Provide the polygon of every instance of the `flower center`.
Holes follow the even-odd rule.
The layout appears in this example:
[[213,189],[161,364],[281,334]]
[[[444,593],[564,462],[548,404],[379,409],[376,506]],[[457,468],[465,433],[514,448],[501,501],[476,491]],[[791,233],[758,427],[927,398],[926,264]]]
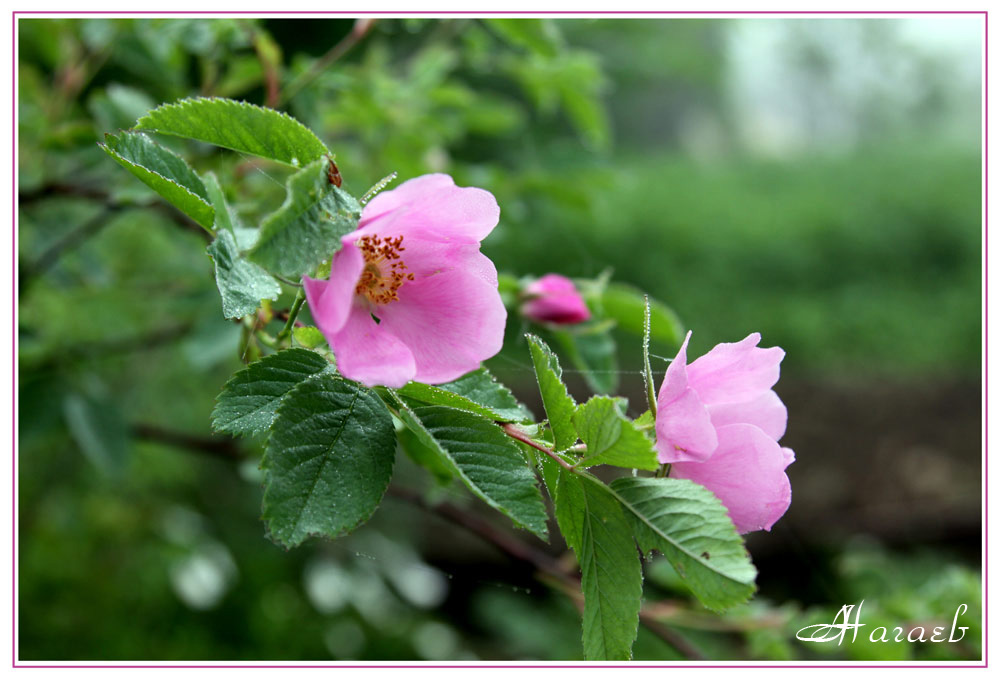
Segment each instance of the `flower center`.
[[403,236],[382,239],[376,235],[360,237],[355,245],[361,249],[365,261],[365,265],[355,289],[356,294],[365,296],[373,303],[379,305],[388,304],[399,299],[397,292],[406,280],[414,281],[414,274],[405,272],[407,268],[401,257]]

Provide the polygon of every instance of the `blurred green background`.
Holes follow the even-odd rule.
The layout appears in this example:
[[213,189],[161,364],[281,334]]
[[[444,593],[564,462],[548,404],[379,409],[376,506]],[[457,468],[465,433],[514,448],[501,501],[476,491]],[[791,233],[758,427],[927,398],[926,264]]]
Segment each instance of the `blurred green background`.
[[[226,96],[281,108],[314,129],[334,151],[347,188],[357,195],[390,171],[403,179],[438,170],[496,194],[503,217],[483,248],[507,274],[594,277],[606,270],[672,305],[693,333],[690,356],[756,331],[788,352],[778,391],[788,405],[793,503],[774,531],[749,536],[761,590],[751,604],[719,617],[697,607],[661,560],[646,563],[646,603],[684,643],[671,645],[640,628],[637,659],[978,659],[981,654],[981,20],[940,17],[881,20],[322,20],[18,19],[19,651],[20,659],[578,659],[583,651],[574,603],[476,537],[390,496],[369,523],[348,538],[284,552],[265,538],[260,516],[259,443],[210,436],[213,397],[238,366],[239,326],[223,320],[202,232],[106,157],[96,143],[160,103],[194,95]],[[862,599],[871,626],[947,626],[961,603],[969,635],[957,644],[804,644],[794,632]],[[201,170],[214,170],[248,224],[282,203],[283,170],[237,154],[163,138]],[[519,318],[510,316],[505,350],[488,365],[539,413]],[[447,499],[509,530],[458,488],[437,488],[400,453],[393,482]],[[640,354],[635,338],[620,336],[623,393],[641,404]],[[570,373],[572,390],[585,398],[585,384]],[[289,292],[273,308],[289,307]]]

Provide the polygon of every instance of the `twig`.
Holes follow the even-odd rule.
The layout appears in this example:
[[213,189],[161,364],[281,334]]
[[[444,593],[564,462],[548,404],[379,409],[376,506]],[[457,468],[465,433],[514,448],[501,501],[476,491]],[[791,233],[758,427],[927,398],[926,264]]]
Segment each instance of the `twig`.
[[85,343],[77,343],[69,346],[62,350],[61,357],[71,359],[93,359],[108,356],[119,356],[125,353],[152,349],[171,342],[187,333],[191,328],[193,324],[189,322],[174,325],[154,330],[146,334],[132,337],[116,338],[110,340]]
[[307,71],[290,82],[278,98],[276,104],[278,106],[284,105],[294,97],[304,88],[321,75],[321,73],[345,54],[365,37],[377,19],[363,18],[355,21],[351,31],[310,67]]
[[431,504],[417,491],[393,485],[386,491],[393,497],[405,501],[426,511],[437,515],[459,526],[489,542],[512,558],[529,563],[539,570],[565,577],[558,564],[558,560],[545,553],[535,549],[518,539],[498,529],[482,518],[466,510],[446,502]]
[[96,234],[109,223],[110,217],[121,208],[116,205],[105,205],[104,209],[81,226],[65,235],[50,246],[32,263],[26,263],[19,267],[18,286],[18,296],[22,295],[28,287],[31,281],[43,274],[55,264],[64,253],[78,246],[90,237]]
[[[466,510],[446,502],[430,503],[418,491],[392,484],[387,491],[387,495],[406,502],[438,516],[458,526],[488,542],[513,559],[532,565],[539,572],[536,576],[539,581],[551,585],[571,598],[579,608],[583,604],[579,579],[565,572],[560,564],[560,560],[495,527],[484,519]],[[139,437],[188,448],[195,451],[236,461],[246,458],[232,441],[228,441],[173,432],[149,425],[136,425],[133,429],[133,434]],[[682,636],[657,620],[653,610],[639,610],[639,621],[651,632],[676,650],[688,660],[703,660],[704,656]]]
[[[579,580],[568,574],[560,567],[558,559],[536,549],[497,529],[491,524],[471,513],[446,502],[431,504],[418,493],[410,489],[390,485],[388,494],[441,517],[465,529],[490,543],[512,558],[532,564],[540,573],[537,579],[555,587],[571,598],[581,608],[583,603]],[[705,657],[682,636],[657,620],[651,611],[640,610],[639,619],[644,626],[687,659],[701,660]]]
[[506,423],[502,425],[503,431],[512,438],[533,447],[549,456],[568,471],[574,472],[575,468],[560,457],[553,450],[538,443],[514,425],[510,423]]
[[130,208],[140,209],[147,208],[156,210],[179,226],[197,233],[207,240],[211,240],[211,235],[201,226],[176,209],[162,202],[158,201],[145,205],[114,200],[108,192],[98,188],[70,184],[52,183],[43,186],[36,190],[18,194],[18,206],[30,204],[54,196],[77,197],[102,202],[107,209],[122,210]]
[[137,423],[130,428],[133,437],[149,441],[167,444],[172,446],[229,460],[238,461],[245,459],[245,455],[237,446],[234,440],[230,438],[220,438],[194,435],[162,428],[155,425],[143,423]]

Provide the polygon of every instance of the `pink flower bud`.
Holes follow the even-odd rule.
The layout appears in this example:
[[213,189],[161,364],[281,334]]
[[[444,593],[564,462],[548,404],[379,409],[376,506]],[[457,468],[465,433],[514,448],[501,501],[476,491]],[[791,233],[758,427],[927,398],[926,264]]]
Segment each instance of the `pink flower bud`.
[[785,469],[794,459],[794,452],[776,443],[784,434],[787,421],[787,409],[772,388],[777,381],[784,351],[777,347],[759,349],[760,333],[754,333],[738,343],[720,344],[687,366],[686,348],[691,335],[690,331],[675,358],[668,368],[658,396],[656,429],[658,456],[661,463],[671,463],[670,477],[689,479],[710,489],[727,508],[736,527],[741,533],[770,528],[786,511],[790,504],[791,488]]
[[588,320],[591,315],[582,298],[572,281],[563,276],[549,273],[525,287],[524,294],[526,300],[521,307],[521,313],[532,321],[559,324],[575,324]]

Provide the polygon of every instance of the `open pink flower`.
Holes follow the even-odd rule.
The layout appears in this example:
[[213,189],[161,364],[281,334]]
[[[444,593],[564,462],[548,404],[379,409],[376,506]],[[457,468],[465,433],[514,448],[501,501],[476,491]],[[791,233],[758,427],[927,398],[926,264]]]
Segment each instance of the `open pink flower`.
[[521,313],[532,321],[559,324],[575,324],[588,320],[591,315],[582,297],[571,280],[561,275],[549,273],[530,284],[524,289],[525,302],[521,307]]
[[670,476],[695,481],[715,493],[727,508],[739,532],[769,529],[786,511],[790,503],[791,491],[785,468],[794,461],[794,453],[776,442],[784,435],[788,411],[772,388],[778,379],[784,351],[777,347],[759,349],[760,333],[753,333],[740,342],[720,344],[687,366],[686,348],[691,335],[690,331],[668,369],[657,399],[657,448],[660,462],[672,464]]
[[497,272],[492,262],[480,252],[480,243],[498,223],[499,208],[493,194],[481,189],[456,187],[450,175],[430,174],[409,180],[393,190],[380,193],[365,206],[358,229],[342,238],[343,248],[333,257],[330,280],[303,279],[306,297],[315,320],[337,358],[338,370],[346,377],[373,386],[400,387],[412,380],[430,383],[445,383],[479,367],[480,362],[496,354],[502,346],[506,314],[497,286]]

